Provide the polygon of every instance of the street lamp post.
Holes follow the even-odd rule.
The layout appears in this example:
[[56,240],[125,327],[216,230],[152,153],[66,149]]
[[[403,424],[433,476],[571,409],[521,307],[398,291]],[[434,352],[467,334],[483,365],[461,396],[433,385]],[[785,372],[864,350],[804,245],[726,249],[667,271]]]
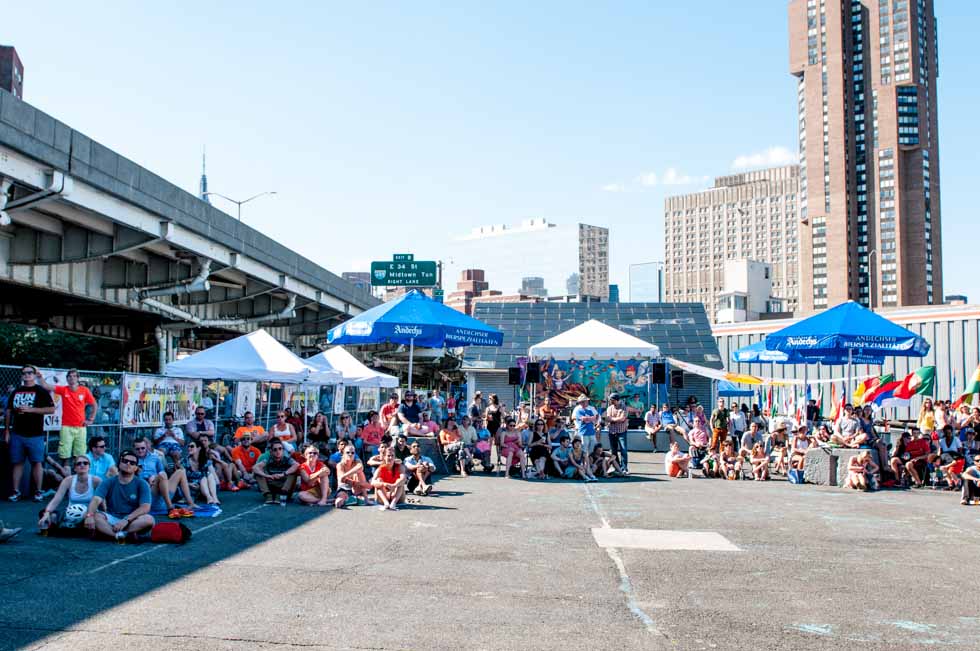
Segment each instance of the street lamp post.
[[215,196],[220,197],[232,203],[236,204],[237,208],[237,218],[241,223],[241,206],[255,199],[268,195],[275,195],[278,193],[274,191],[267,191],[255,195],[244,200],[239,201],[222,194],[215,192],[208,192],[204,193],[204,196]]

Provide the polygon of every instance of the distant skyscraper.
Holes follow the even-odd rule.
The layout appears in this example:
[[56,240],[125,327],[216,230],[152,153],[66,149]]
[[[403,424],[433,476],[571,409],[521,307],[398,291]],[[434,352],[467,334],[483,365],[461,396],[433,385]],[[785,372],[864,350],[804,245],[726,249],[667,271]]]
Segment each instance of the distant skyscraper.
[[199,198],[208,203],[210,203],[210,198],[208,194],[208,188],[206,172],[206,148],[202,152],[202,172],[200,180],[200,189]]
[[608,302],[612,303],[616,303],[620,302],[620,298],[619,287],[617,284],[610,284],[609,287],[609,291]]
[[716,178],[714,187],[704,191],[665,198],[665,301],[670,302],[700,302],[704,304],[709,318],[713,323],[717,320],[718,296],[724,289],[724,269],[726,260],[747,259],[769,263],[772,269],[772,295],[783,299],[787,309],[791,311],[797,307],[799,292],[798,229],[797,195],[799,191],[799,166],[791,165],[742,173]]
[[14,47],[0,45],[0,88],[11,93],[20,99],[23,99],[23,84],[24,70],[23,65]]
[[548,295],[548,291],[544,283],[544,278],[538,277],[524,277],[522,281],[520,293],[529,296],[538,296],[545,297]]
[[520,225],[494,225],[475,228],[467,235],[456,238],[450,243],[449,252],[450,258],[444,261],[444,273],[446,278],[458,278],[465,268],[485,269],[486,281],[490,286],[506,295],[522,292],[523,280],[530,277],[540,278],[547,296],[561,296],[567,294],[567,280],[572,273],[579,277],[577,294],[603,299],[607,298],[609,281],[608,228],[578,223],[557,225],[538,218],[525,220]]
[[798,117],[800,160],[801,275],[807,282],[799,300],[804,311],[825,308],[850,299],[873,307],[929,304],[943,302],[937,104],[937,32],[933,0],[842,0],[792,0],[789,4],[790,72],[798,78]]

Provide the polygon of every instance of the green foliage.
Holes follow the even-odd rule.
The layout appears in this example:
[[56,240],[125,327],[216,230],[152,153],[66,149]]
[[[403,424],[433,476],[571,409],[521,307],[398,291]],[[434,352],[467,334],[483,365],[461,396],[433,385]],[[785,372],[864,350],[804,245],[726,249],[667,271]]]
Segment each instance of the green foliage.
[[48,331],[40,328],[0,321],[0,364],[31,364],[59,368],[75,368],[95,370],[123,370],[125,361],[125,344],[121,342],[56,331]]

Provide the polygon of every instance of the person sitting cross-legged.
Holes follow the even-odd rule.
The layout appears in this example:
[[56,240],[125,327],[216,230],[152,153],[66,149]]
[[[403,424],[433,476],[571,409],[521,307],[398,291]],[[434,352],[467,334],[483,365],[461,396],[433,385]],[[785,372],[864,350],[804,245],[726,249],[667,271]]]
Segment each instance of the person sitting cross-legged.
[[[155,521],[150,512],[152,498],[149,483],[139,476],[139,458],[133,450],[125,450],[120,455],[118,463],[118,474],[101,482],[88,506],[84,521],[86,528],[117,540],[152,529]],[[104,511],[99,510],[100,505],[104,507]]]
[[395,463],[395,455],[391,449],[385,449],[382,455],[382,463],[378,468],[371,483],[374,488],[379,510],[386,510],[398,511],[397,505],[404,495],[406,479],[399,465]]
[[469,450],[465,445],[462,439],[462,434],[456,423],[455,418],[451,417],[446,419],[446,425],[439,433],[439,439],[443,449],[444,454],[449,460],[455,456],[455,461],[462,477],[466,477],[468,474],[466,468],[472,461]]
[[407,476],[407,490],[410,490],[417,495],[428,495],[432,492],[433,485],[428,481],[435,470],[435,465],[429,457],[421,455],[420,443],[415,441],[410,445],[411,455],[404,460],[405,471]]
[[278,499],[278,503],[284,506],[292,497],[294,489],[298,464],[289,456],[285,452],[285,446],[278,438],[272,437],[268,443],[269,451],[261,456],[253,468],[253,474],[256,478],[260,490],[265,500],[265,504],[276,504]]
[[[337,488],[334,505],[339,509],[351,503],[364,504],[372,485],[366,479],[363,465],[357,456],[356,449],[352,446],[346,446],[341,459],[335,466]],[[388,447],[388,443],[383,442],[378,445],[381,455]],[[379,465],[382,460],[378,458]]]
[[[611,452],[604,449],[601,442],[597,442],[589,456],[593,471],[594,476],[598,478],[610,478],[624,475],[624,472],[620,466],[618,460]],[[545,473],[543,476],[548,477]]]
[[732,440],[730,439],[723,439],[718,456],[720,467],[720,476],[730,480],[737,480],[742,478],[742,464],[743,460],[742,456],[735,451]]
[[261,451],[256,447],[252,445],[251,434],[244,433],[238,440],[238,445],[232,448],[231,455],[240,477],[239,488],[246,488],[255,484],[255,479],[253,475],[253,468],[258,459],[261,455]]
[[571,463],[569,459],[572,450],[571,443],[571,438],[566,434],[562,433],[559,438],[559,446],[554,449],[551,454],[552,465],[556,476],[569,479],[574,478],[577,469]]
[[308,445],[304,451],[305,461],[299,467],[297,472],[300,479],[300,491],[297,496],[301,503],[322,506],[326,506],[330,492],[330,468],[320,460],[318,448],[314,445]]

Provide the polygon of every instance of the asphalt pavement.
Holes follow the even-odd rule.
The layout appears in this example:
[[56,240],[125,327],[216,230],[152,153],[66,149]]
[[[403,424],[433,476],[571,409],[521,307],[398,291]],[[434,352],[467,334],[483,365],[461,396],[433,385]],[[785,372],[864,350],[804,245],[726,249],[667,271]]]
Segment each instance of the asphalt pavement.
[[[36,536],[29,530],[0,548],[0,649],[240,649],[244,648],[307,649],[890,649],[980,649],[980,618],[972,573],[980,547],[980,507],[959,507],[957,495],[927,491],[884,491],[872,494],[787,483],[666,478],[661,455],[634,454],[632,478],[594,483],[511,480],[481,475],[440,479],[435,494],[393,513],[362,506],[344,510],[262,505],[258,493],[222,494],[226,510],[219,518],[184,521],[196,532],[188,545],[122,545]],[[33,529],[37,504],[0,504],[0,520]]]

